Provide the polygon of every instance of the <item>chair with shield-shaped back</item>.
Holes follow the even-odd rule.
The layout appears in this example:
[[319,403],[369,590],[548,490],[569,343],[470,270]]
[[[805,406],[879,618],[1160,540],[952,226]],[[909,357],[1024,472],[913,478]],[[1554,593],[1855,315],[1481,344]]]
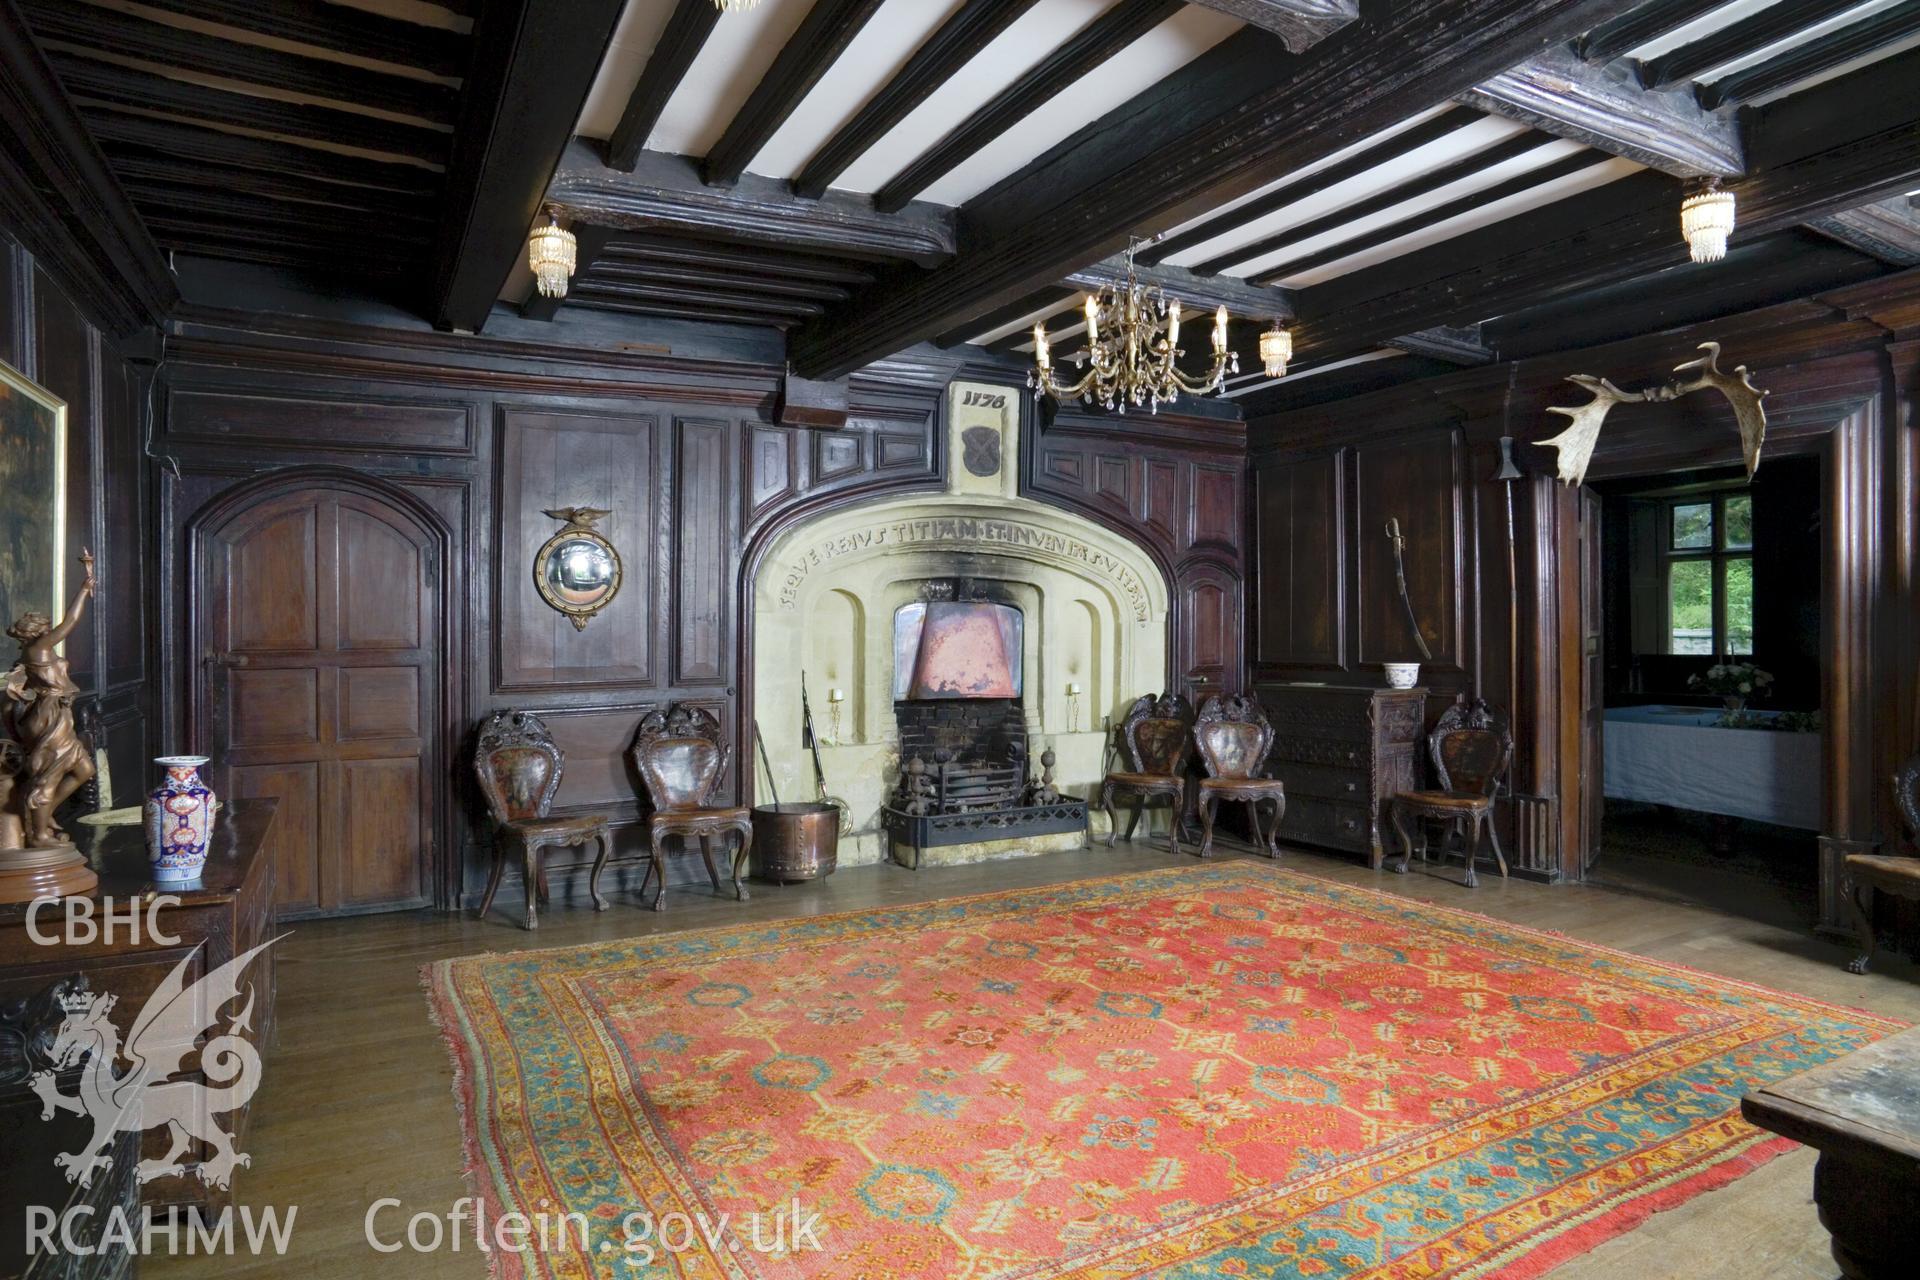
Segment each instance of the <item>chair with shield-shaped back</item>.
[[[1274,731],[1256,700],[1242,695],[1216,695],[1205,701],[1194,727],[1194,739],[1208,775],[1199,781],[1198,805],[1203,833],[1199,857],[1211,856],[1216,808],[1220,800],[1247,804],[1255,843],[1270,857],[1278,858],[1277,833],[1286,808],[1285,787],[1279,779],[1259,776],[1274,740]],[[1260,825],[1260,805],[1271,804],[1273,812],[1270,828],[1263,836]]]
[[684,850],[688,841],[697,837],[711,884],[717,892],[721,882],[713,861],[713,839],[737,834],[740,843],[732,865],[732,882],[738,901],[750,897],[742,879],[752,842],[751,810],[744,806],[713,806],[712,794],[726,774],[732,747],[724,743],[718,719],[703,708],[677,704],[667,711],[654,711],[642,720],[629,756],[647,791],[653,809],[649,820],[651,862],[640,893],[657,874],[659,883],[652,905],[655,911],[665,910],[666,841],[678,836]]
[[1194,715],[1188,699],[1174,692],[1160,695],[1144,695],[1134,702],[1119,731],[1119,741],[1129,769],[1107,773],[1102,784],[1102,802],[1110,827],[1107,846],[1113,849],[1118,828],[1115,806],[1116,793],[1127,792],[1134,798],[1125,838],[1131,841],[1148,800],[1164,797],[1171,801],[1172,810],[1169,833],[1169,852],[1178,853],[1178,834],[1184,822],[1187,791],[1186,769],[1192,742]]
[[1402,857],[1394,871],[1406,873],[1414,845],[1407,825],[1410,820],[1422,827],[1420,845],[1423,864],[1428,858],[1424,824],[1432,820],[1444,825],[1442,853],[1446,836],[1458,834],[1465,836],[1465,887],[1477,887],[1475,868],[1483,832],[1489,836],[1501,877],[1509,873],[1493,818],[1494,795],[1510,764],[1514,745],[1506,728],[1484,701],[1460,695],[1442,716],[1429,736],[1429,749],[1439,785],[1439,789],[1404,792],[1392,798],[1392,820],[1402,844]]
[[479,913],[483,918],[491,908],[510,854],[517,848],[521,858],[526,891],[524,928],[537,928],[537,903],[548,900],[547,849],[596,845],[588,886],[596,910],[606,910],[610,904],[598,891],[599,876],[611,853],[610,819],[604,814],[551,815],[550,810],[564,771],[564,756],[541,718],[533,713],[509,709],[493,713],[483,723],[477,735],[474,762],[477,779],[495,828],[492,869]]

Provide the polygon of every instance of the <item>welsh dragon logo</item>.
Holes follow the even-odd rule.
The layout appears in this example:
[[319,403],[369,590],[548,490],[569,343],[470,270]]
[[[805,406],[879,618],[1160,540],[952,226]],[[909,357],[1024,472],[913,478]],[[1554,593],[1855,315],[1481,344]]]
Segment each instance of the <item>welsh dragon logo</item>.
[[[248,963],[278,938],[245,952],[188,986],[184,976],[193,955],[184,956],[143,1006],[124,1045],[109,1018],[117,996],[82,992],[63,998],[64,1017],[49,1055],[53,1068],[34,1073],[30,1084],[43,1103],[42,1119],[64,1110],[93,1120],[92,1138],[79,1150],[54,1157],[68,1179],[85,1186],[112,1162],[104,1152],[117,1132],[168,1128],[172,1143],[164,1158],[141,1161],[136,1174],[141,1182],[181,1170],[192,1142],[202,1142],[211,1153],[192,1170],[205,1184],[225,1188],[235,1168],[251,1163],[214,1118],[245,1106],[259,1086],[262,1065],[257,1049],[239,1032],[250,1031],[254,1000],[251,984],[245,990],[246,1003],[223,1030],[199,1047],[199,1080],[172,1080],[193,1054],[202,1032],[214,1031],[225,1005],[241,996],[240,979]],[[57,1073],[85,1060],[75,1095],[59,1093]],[[128,1070],[114,1073],[122,1057]]]

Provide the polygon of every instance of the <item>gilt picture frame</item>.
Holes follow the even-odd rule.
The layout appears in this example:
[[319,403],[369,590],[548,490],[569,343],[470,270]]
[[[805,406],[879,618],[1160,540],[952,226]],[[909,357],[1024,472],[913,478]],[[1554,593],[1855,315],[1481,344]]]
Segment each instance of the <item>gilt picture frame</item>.
[[12,366],[0,360],[0,628],[29,612],[39,612],[56,619],[62,615],[66,554],[68,405]]

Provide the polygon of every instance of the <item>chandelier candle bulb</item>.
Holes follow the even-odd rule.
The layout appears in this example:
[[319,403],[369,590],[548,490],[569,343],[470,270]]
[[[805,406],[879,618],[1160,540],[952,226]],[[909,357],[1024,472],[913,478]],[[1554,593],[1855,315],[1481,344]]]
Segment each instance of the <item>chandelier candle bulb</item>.
[[1098,341],[1098,332],[1097,319],[1099,306],[1097,295],[1090,294],[1086,300],[1085,307],[1086,339],[1090,350]]
[[1035,323],[1033,334],[1036,363],[1037,367],[1043,371],[1050,369],[1051,365],[1050,346],[1043,323]]
[[1217,353],[1226,351],[1228,332],[1228,313],[1226,308],[1223,304],[1216,311],[1213,335],[1213,349]]
[[1179,331],[1182,313],[1182,307],[1179,299],[1174,299],[1169,302],[1168,315],[1167,344],[1169,348],[1177,350]]

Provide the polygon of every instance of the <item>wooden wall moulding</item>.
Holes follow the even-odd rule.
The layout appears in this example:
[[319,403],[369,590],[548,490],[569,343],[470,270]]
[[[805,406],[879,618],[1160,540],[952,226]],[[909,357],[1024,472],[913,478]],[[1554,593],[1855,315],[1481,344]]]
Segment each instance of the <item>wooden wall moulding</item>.
[[730,683],[729,639],[736,538],[732,512],[732,455],[726,422],[684,419],[675,421],[675,492],[673,522],[675,528],[672,625],[673,680],[677,687],[695,687]]
[[[505,693],[564,687],[652,686],[656,677],[655,632],[660,463],[656,442],[659,424],[656,416],[515,407],[500,409],[497,430],[498,555],[493,586],[497,610],[495,691]],[[555,530],[547,511],[583,506],[612,512],[599,529],[615,546],[626,548],[622,586],[591,628],[578,628],[544,602],[528,570]]]
[[164,437],[169,441],[216,444],[244,443],[269,448],[312,450],[321,442],[354,450],[413,455],[474,456],[478,443],[478,415],[473,404],[454,401],[431,402],[396,394],[391,399],[363,394],[297,395],[267,387],[252,391],[239,388],[201,389],[178,388],[170,398]]
[[1397,593],[1392,549],[1383,531],[1388,519],[1396,519],[1407,540],[1405,556],[1409,595],[1423,636],[1433,655],[1426,665],[1435,670],[1460,670],[1464,580],[1463,505],[1466,500],[1460,433],[1451,431],[1389,446],[1368,446],[1354,450],[1355,587],[1355,656],[1362,665],[1422,660]]
[[1292,460],[1264,460],[1253,467],[1251,481],[1253,510],[1252,576],[1257,585],[1253,593],[1251,662],[1256,670],[1303,675],[1348,672],[1349,641],[1347,574],[1351,539],[1346,535],[1351,451],[1336,449]]

